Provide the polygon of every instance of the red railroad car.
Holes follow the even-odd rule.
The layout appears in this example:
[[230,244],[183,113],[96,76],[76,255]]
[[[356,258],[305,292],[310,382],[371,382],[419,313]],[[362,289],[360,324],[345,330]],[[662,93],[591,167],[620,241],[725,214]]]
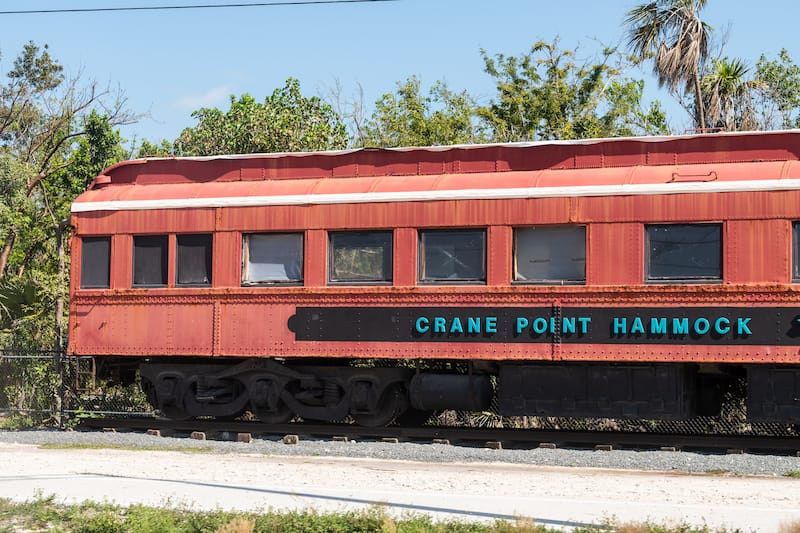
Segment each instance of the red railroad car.
[[95,356],[108,374],[129,381],[138,369],[149,400],[168,417],[236,416],[248,409],[265,421],[282,421],[294,416],[335,421],[350,414],[360,424],[379,425],[441,408],[486,409],[495,397],[502,414],[676,418],[715,412],[732,381],[747,378],[747,415],[754,420],[800,421],[800,131],[516,144],[133,160],[110,167],[74,202],[69,353]]

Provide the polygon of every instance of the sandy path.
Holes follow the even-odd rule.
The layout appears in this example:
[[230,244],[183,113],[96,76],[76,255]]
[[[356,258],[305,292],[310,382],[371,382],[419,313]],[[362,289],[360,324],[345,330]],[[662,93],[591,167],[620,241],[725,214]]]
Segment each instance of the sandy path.
[[485,520],[523,516],[548,525],[597,524],[613,516],[624,522],[652,520],[661,523],[687,522],[697,525],[737,527],[745,530],[776,531],[780,524],[800,519],[800,480],[787,478],[720,476],[498,464],[449,464],[320,457],[294,457],[247,454],[219,454],[152,451],[40,449],[30,445],[0,444],[0,496],[20,500],[51,494],[66,502],[89,500],[158,505],[171,504],[211,510],[215,508],[248,510],[313,508],[322,511],[354,509],[380,504],[395,512],[426,512],[438,517]]

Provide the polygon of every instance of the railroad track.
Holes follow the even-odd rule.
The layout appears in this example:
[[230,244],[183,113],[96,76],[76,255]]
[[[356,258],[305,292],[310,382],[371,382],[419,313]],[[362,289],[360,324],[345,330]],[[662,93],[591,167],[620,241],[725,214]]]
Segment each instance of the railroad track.
[[183,434],[197,438],[244,440],[254,437],[282,437],[287,444],[302,439],[363,440],[382,440],[388,442],[429,442],[458,445],[516,449],[551,448],[561,447],[604,450],[621,449],[654,449],[667,451],[688,450],[704,450],[719,453],[771,453],[800,455],[800,437],[736,435],[706,435],[627,432],[489,428],[463,428],[434,426],[370,428],[344,424],[320,424],[298,423],[267,425],[259,422],[204,420],[179,421],[155,418],[133,417],[117,418],[85,419],[75,429],[84,430],[149,431],[156,434]]

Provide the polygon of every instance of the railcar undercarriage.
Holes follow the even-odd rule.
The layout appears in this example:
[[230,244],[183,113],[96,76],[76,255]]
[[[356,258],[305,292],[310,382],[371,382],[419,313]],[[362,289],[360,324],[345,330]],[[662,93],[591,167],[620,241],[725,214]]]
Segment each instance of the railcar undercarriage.
[[[356,424],[373,427],[394,423],[411,424],[426,420],[432,412],[441,410],[478,411],[496,410],[497,414],[587,418],[627,418],[679,420],[699,416],[716,416],[736,381],[745,378],[748,384],[741,402],[746,402],[749,421],[800,423],[800,368],[760,365],[637,364],[526,362],[521,363],[474,361],[468,364],[447,362],[381,366],[345,360],[278,360],[259,358],[231,361],[187,360],[181,363],[153,359],[138,364],[142,387],[151,405],[167,418],[180,419],[207,417],[234,419],[248,412],[265,423],[284,423],[297,416],[306,420],[339,421],[351,418]],[[99,367],[104,374],[131,382],[133,361],[128,358],[105,359]]]

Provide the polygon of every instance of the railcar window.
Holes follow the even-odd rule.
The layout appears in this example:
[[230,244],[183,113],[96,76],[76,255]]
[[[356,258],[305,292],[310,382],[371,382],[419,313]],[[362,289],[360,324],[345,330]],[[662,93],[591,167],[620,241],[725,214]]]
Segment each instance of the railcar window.
[[722,226],[718,224],[672,224],[668,225],[646,225],[647,264],[646,269],[647,281],[662,282],[697,282],[722,280]]
[[179,235],[175,238],[177,242],[176,259],[176,285],[206,286],[211,284],[212,274],[212,234],[196,234],[194,235]]
[[330,238],[329,278],[330,282],[392,282],[392,266],[393,256],[392,243],[393,235],[391,231],[376,231],[374,232],[333,232],[329,234]]
[[108,288],[110,281],[110,249],[111,241],[110,237],[85,237],[81,239],[81,265],[80,288]]
[[428,230],[420,231],[419,276],[420,281],[427,282],[486,282],[486,231],[482,230]]
[[168,237],[164,235],[156,235],[154,236],[134,236],[133,268],[133,287],[167,286],[167,263]]
[[514,281],[544,283],[585,283],[586,241],[586,230],[584,226],[541,226],[539,227],[517,228],[514,232]]
[[246,285],[292,282],[298,283],[303,281],[303,233],[292,233],[290,234],[251,234],[243,236],[242,283]]

